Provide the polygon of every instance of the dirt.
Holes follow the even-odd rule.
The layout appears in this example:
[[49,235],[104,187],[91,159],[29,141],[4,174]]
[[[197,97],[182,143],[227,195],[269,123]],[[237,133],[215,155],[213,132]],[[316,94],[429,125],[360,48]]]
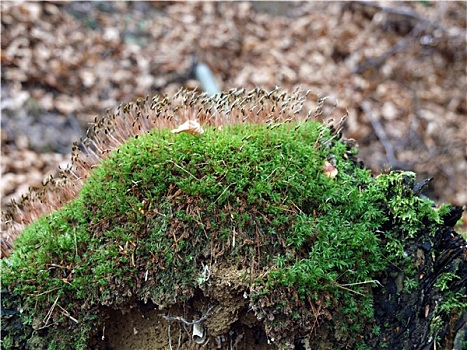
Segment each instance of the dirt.
[[[198,291],[194,297],[180,305],[173,305],[169,307],[160,308],[150,302],[146,304],[140,302],[133,308],[126,310],[104,310],[105,319],[93,345],[98,349],[128,350],[133,349],[186,349],[256,349],[260,350],[275,348],[274,344],[269,343],[261,323],[249,309],[247,300],[244,296],[248,294],[248,287],[244,280],[245,270],[226,265],[214,268],[208,279],[203,285],[203,289]],[[204,315],[205,319],[199,323],[203,337],[196,343],[192,322],[200,320]]]

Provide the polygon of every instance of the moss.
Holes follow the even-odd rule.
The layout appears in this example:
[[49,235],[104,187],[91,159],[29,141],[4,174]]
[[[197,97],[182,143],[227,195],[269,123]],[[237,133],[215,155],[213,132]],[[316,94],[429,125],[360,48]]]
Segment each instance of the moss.
[[[354,150],[334,138],[330,130],[320,124],[311,121],[285,124],[272,130],[267,124],[230,125],[221,130],[211,127],[200,137],[185,134],[175,135],[164,129],[131,138],[117,149],[93,171],[77,198],[59,210],[41,218],[26,228],[16,242],[16,249],[8,260],[3,262],[3,281],[24,303],[23,321],[37,330],[30,340],[30,346],[65,349],[71,341],[79,348],[85,348],[99,317],[102,305],[117,307],[131,304],[137,300],[152,301],[158,305],[168,305],[191,298],[200,283],[204,265],[224,260],[252,266],[244,281],[250,281],[250,303],[259,318],[264,318],[268,335],[278,341],[286,342],[290,334],[308,335],[324,322],[331,328],[335,343],[363,347],[372,333],[366,334],[365,327],[374,320],[372,290],[378,276],[390,263],[404,269],[409,277],[414,277],[413,259],[405,253],[406,243],[422,230],[434,233],[441,223],[440,215],[429,202],[414,195],[412,189],[415,178],[413,173],[399,172],[373,177],[368,170],[359,167],[354,158]],[[327,160],[339,170],[336,178],[327,177],[323,169]]]

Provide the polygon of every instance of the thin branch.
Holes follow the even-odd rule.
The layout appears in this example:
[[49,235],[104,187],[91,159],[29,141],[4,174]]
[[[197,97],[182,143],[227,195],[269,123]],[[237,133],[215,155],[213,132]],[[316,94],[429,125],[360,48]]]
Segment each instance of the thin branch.
[[354,283],[344,284],[339,284],[342,286],[351,286],[364,284],[373,283],[377,284],[381,286],[383,285],[377,280],[370,280],[368,281],[358,282]]
[[53,304],[47,313],[43,321],[46,327],[52,315],[54,309],[58,301],[59,297],[60,296],[57,296]]
[[69,312],[59,305],[56,305],[62,310],[62,314],[67,317],[69,318],[77,324],[79,324],[79,321],[75,318],[71,316]]
[[352,289],[347,287],[365,284],[371,283],[375,283],[381,286],[382,286],[380,282],[377,280],[368,280],[370,281],[356,282],[357,283],[340,284],[334,281],[332,284],[339,288],[343,289],[356,294],[364,296],[363,295],[363,294]]
[[229,184],[217,198],[214,202],[213,204],[216,204],[217,202],[221,197],[232,185],[236,185],[236,183],[234,182],[230,184]]
[[58,324],[58,322],[54,322],[52,323],[51,323],[42,327],[38,328],[34,330],[36,332],[40,330],[45,329],[47,328]]
[[396,44],[379,56],[374,58],[370,58],[365,61],[356,68],[355,73],[360,74],[366,71],[369,67],[374,67],[378,68],[390,57],[398,52],[402,51],[410,45],[416,38],[427,26],[425,22],[419,22],[405,38]]
[[359,5],[373,7],[383,12],[384,12],[416,20],[420,22],[427,23],[428,25],[440,30],[444,31],[444,28],[438,23],[434,21],[430,21],[430,20],[424,17],[417,12],[406,7],[393,7],[385,6],[373,1],[355,1],[354,3],[361,4]]
[[173,164],[178,168],[188,174],[196,180],[199,180],[194,175],[176,163],[174,161],[170,160],[168,161]]
[[358,294],[358,295],[363,296],[363,294],[359,292],[353,290],[349,288],[343,286],[337,283],[335,285],[339,288],[346,290],[353,293]]
[[394,149],[390,141],[387,136],[383,126],[379,120],[375,115],[372,110],[369,102],[363,101],[360,105],[362,109],[367,116],[378,138],[382,144],[385,150],[387,159],[391,167],[396,167],[396,165],[400,164],[395,155]]
[[59,289],[61,288],[57,287],[55,288],[54,288],[50,290],[37,294],[36,296],[40,296],[45,294],[50,293]]
[[[370,6],[379,9],[380,11],[408,18],[417,20],[416,24],[408,35],[402,40],[397,43],[378,57],[370,58],[358,66],[354,73],[360,74],[362,73],[371,67],[379,67],[391,56],[403,50],[409,46],[422,32],[431,28],[445,32],[445,29],[436,21],[430,21],[411,9],[405,8],[396,8],[379,5],[380,4],[370,1],[357,1],[363,6]],[[439,13],[444,13],[444,8],[443,6]]]

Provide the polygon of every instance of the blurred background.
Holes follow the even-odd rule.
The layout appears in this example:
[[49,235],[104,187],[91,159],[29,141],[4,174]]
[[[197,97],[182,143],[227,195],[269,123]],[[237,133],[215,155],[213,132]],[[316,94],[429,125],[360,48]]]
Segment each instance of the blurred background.
[[393,168],[416,171],[420,180],[433,176],[434,180],[425,193],[438,203],[467,204],[467,175],[466,34],[467,3],[423,1],[405,2],[166,2],[2,2],[1,7],[1,140],[2,208],[13,198],[17,198],[31,187],[39,186],[44,178],[69,162],[71,143],[84,136],[88,124],[111,108],[141,96],[173,93],[181,87],[202,88],[193,76],[193,63],[200,60],[209,66],[221,89],[262,87],[270,90],[276,86],[291,91],[298,86],[315,94],[306,107],[314,109],[318,97],[329,97],[323,119],[339,120],[348,111],[349,115],[344,130],[344,136],[358,140],[362,162],[377,174]]

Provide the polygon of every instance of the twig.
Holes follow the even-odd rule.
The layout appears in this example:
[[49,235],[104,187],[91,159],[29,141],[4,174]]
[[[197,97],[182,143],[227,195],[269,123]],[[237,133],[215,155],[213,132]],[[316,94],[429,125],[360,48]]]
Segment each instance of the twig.
[[[360,74],[362,73],[371,67],[380,67],[384,61],[394,54],[403,50],[407,47],[425,30],[432,28],[445,32],[445,29],[437,22],[428,20],[416,12],[406,8],[396,8],[383,6],[371,1],[358,1],[358,3],[364,6],[371,6],[376,8],[383,12],[410,18],[418,21],[409,34],[402,40],[378,57],[368,59],[357,67],[354,73]],[[441,13],[445,11],[440,11]]]
[[59,289],[59,287],[55,287],[57,288],[54,288],[50,290],[37,294],[36,296],[40,296],[45,294],[50,293]]
[[58,301],[59,297],[58,295],[54,302],[52,306],[47,313],[43,321],[46,327],[50,319],[52,315],[54,309]]
[[369,103],[367,101],[363,101],[360,105],[362,109],[365,113],[370,121],[371,124],[378,138],[382,144],[385,150],[387,159],[391,167],[396,167],[399,163],[395,155],[394,149],[386,134],[384,128],[379,120],[374,114],[371,108]]
[[232,185],[236,185],[236,183],[234,182],[230,184],[229,184],[217,198],[214,202],[213,204],[216,204],[217,202],[221,197]]
[[188,174],[196,180],[199,180],[194,175],[176,163],[174,161],[170,160],[168,161],[173,164],[178,168]]
[[407,37],[400,41],[382,54],[378,57],[368,59],[357,67],[355,71],[356,74],[360,74],[366,71],[369,67],[374,67],[378,68],[391,56],[403,50],[411,44],[412,42],[427,26],[425,22],[419,22],[412,30]]
[[75,250],[75,258],[78,258],[79,257],[77,244],[77,240],[76,229],[73,229],[74,238]]
[[344,286],[337,283],[335,283],[335,287],[336,285],[337,287],[348,291],[359,295],[363,296],[363,294],[359,292],[353,290],[349,288],[345,287]]
[[394,7],[384,6],[372,1],[357,1],[353,2],[364,6],[370,6],[375,8],[383,12],[401,16],[402,17],[406,17],[417,20],[417,21],[427,23],[431,26],[437,29],[440,29],[444,31],[444,28],[438,23],[427,19],[423,17],[417,12],[405,7]]
[[40,330],[45,329],[47,328],[58,324],[58,322],[55,322],[51,323],[42,327],[34,329],[35,332],[36,330],[36,332]]
[[344,286],[351,286],[364,284],[373,283],[377,284],[381,286],[383,285],[377,280],[370,280],[368,281],[358,282],[354,283],[342,284],[339,285]]
[[70,315],[69,312],[59,305],[56,305],[62,310],[62,314],[69,318],[77,324],[79,324],[79,321],[75,318]]

